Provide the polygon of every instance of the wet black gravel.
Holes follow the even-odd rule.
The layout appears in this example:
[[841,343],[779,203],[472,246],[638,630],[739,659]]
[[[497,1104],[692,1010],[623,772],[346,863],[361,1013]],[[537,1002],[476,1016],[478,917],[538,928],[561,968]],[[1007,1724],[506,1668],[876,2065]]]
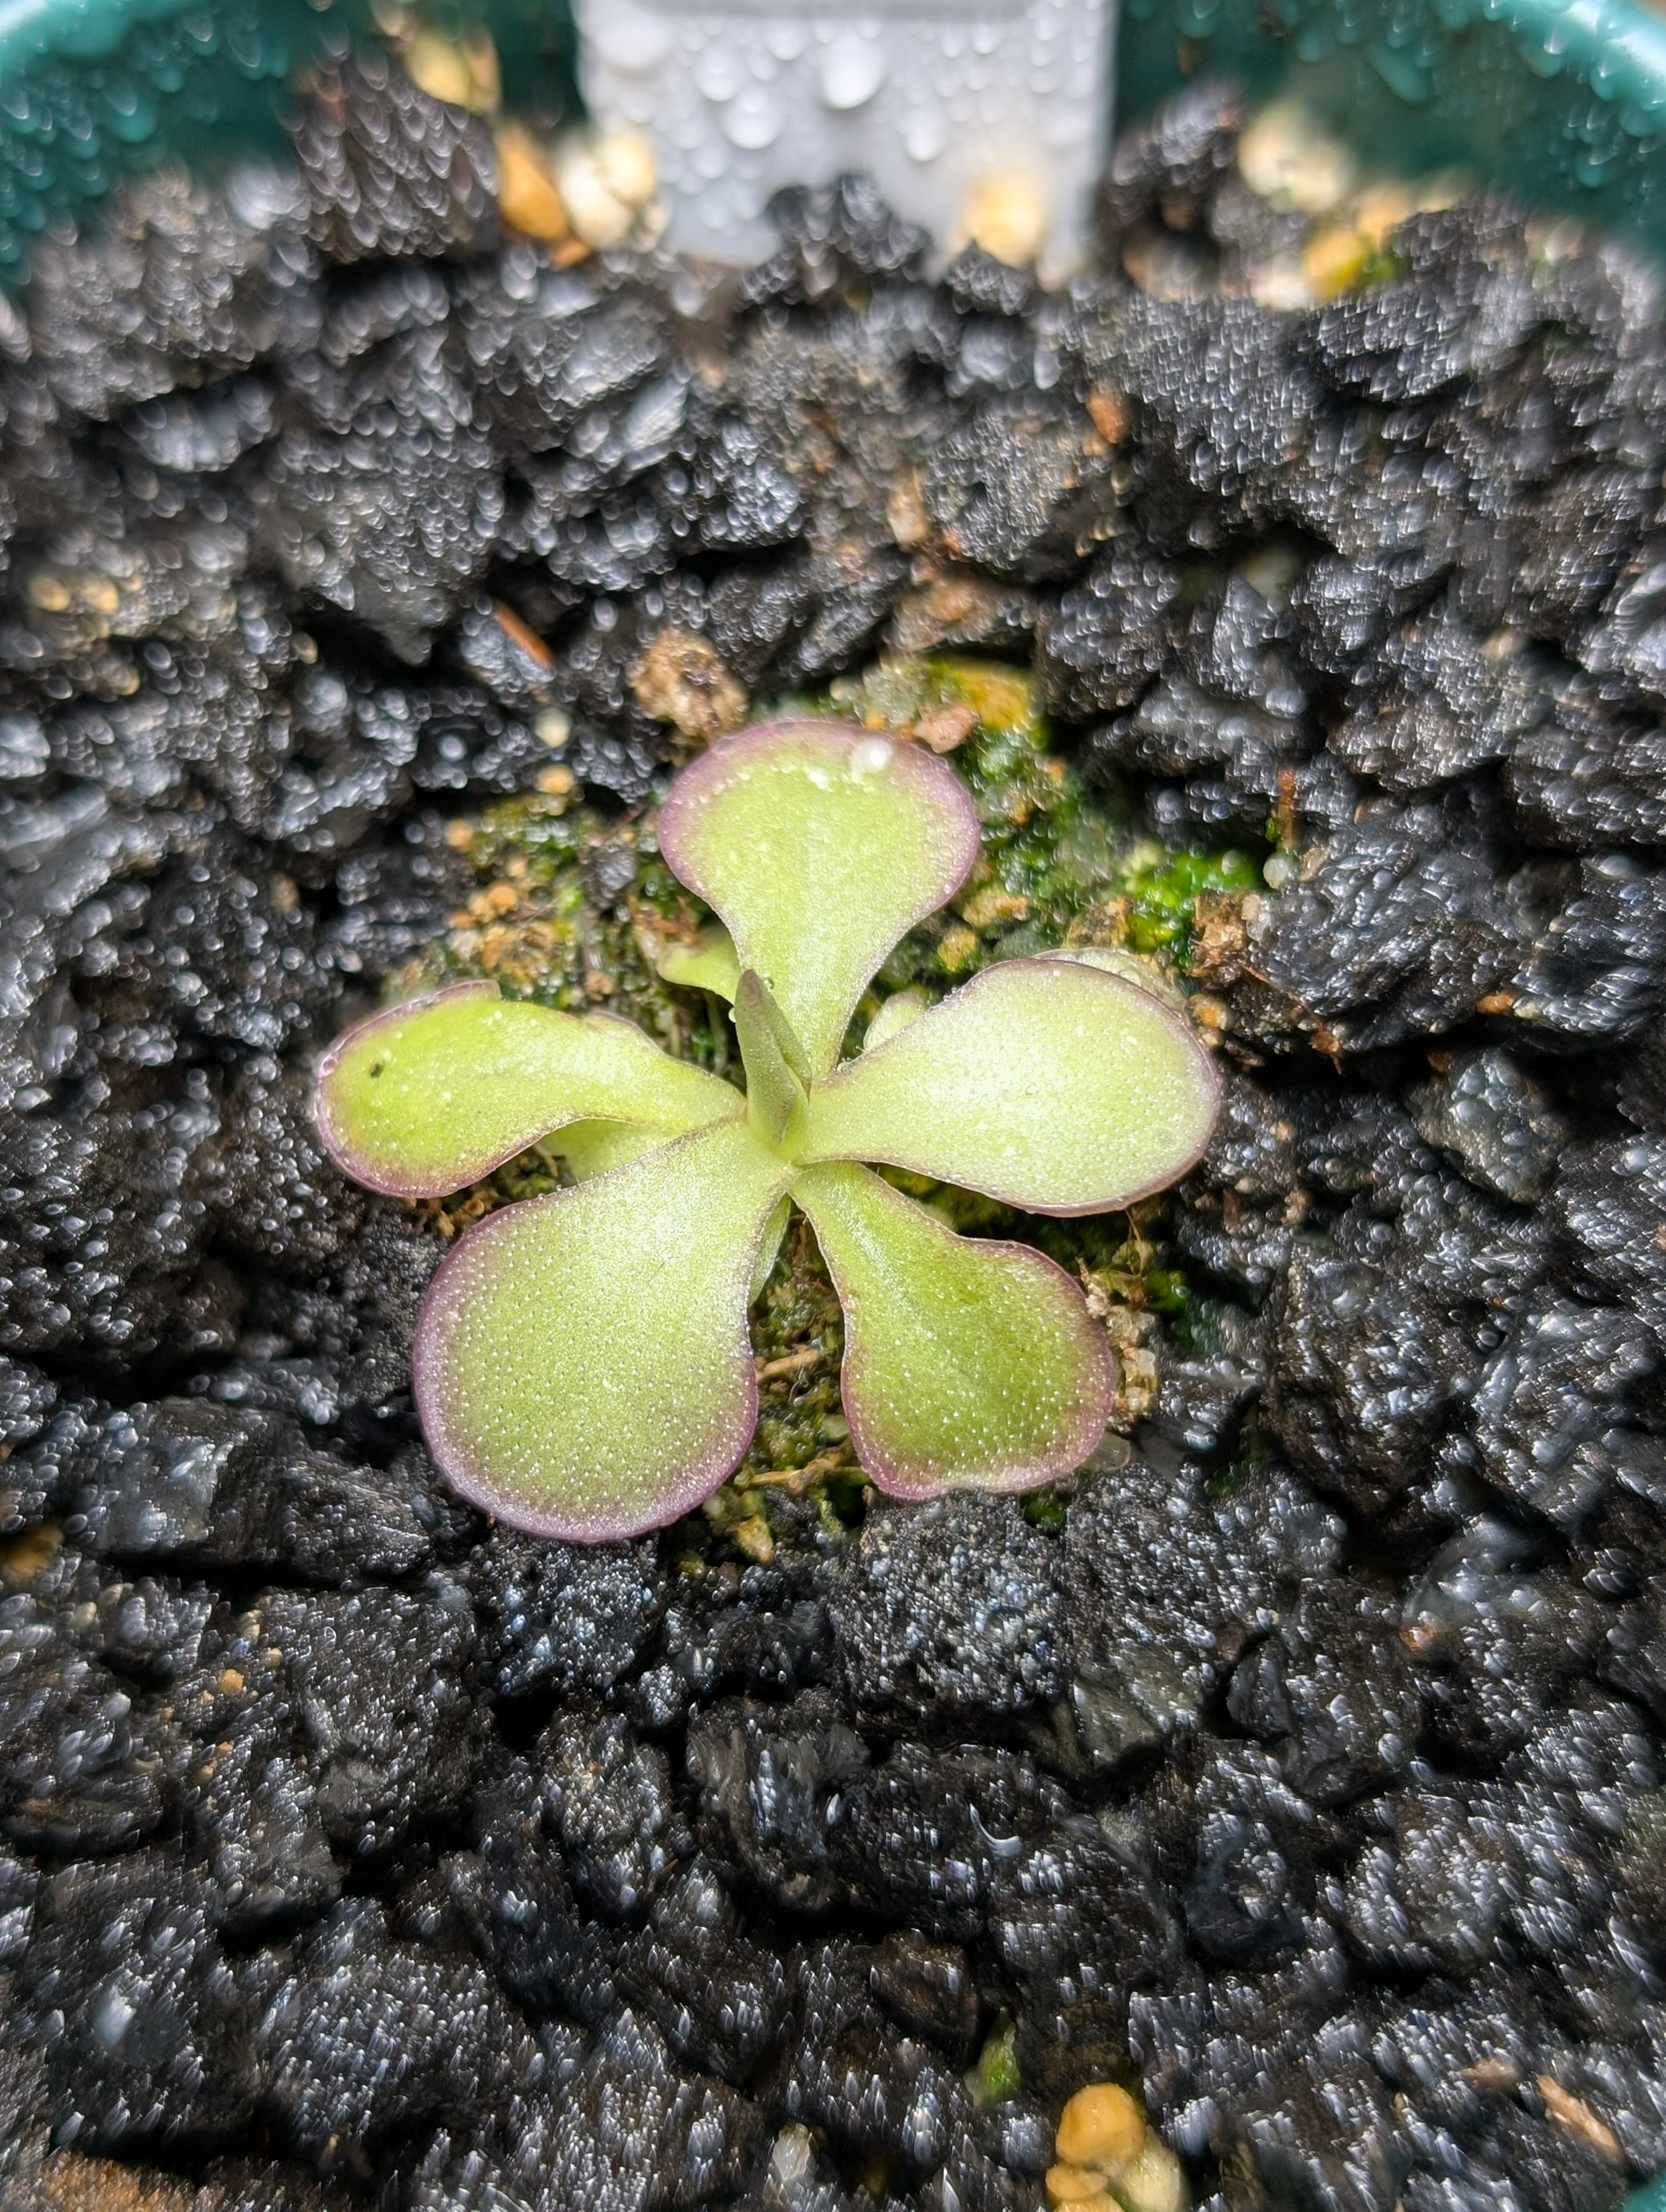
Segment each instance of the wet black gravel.
[[[1255,228],[1214,94],[1118,154],[1106,273],[1051,298],[974,253],[927,284],[917,239],[855,185],[789,203],[778,257],[739,280],[650,259],[554,273],[531,247],[495,245],[484,134],[370,65],[325,87],[297,137],[305,176],[241,174],[222,196],[153,179],[96,239],[47,244],[0,374],[7,562],[0,611],[0,2200],[57,2203],[88,2157],[129,2160],[155,2202],[241,2212],[652,2212],[714,2203],[762,2212],[1030,2212],[1061,2100],[1087,2080],[1132,2079],[1218,2212],[1605,2212],[1666,2160],[1666,1467],[1660,1370],[1666,1338],[1666,334],[1650,272],[1483,204],[1414,219],[1392,282],[1312,313],[1146,296],[1117,274],[1117,234],[1180,222],[1193,265],[1231,281]],[[703,635],[751,693],[817,685],[896,640],[1032,652],[1066,741],[1164,836],[1219,842],[1283,824],[1288,876],[1204,947],[1229,1109],[1172,1231],[1215,1316],[1207,1348],[1166,1344],[1157,1414],[1052,1516],[997,1498],[872,1510],[858,1533],[782,1498],[772,1561],[653,1541],[587,1553],[489,1531],[438,1486],[413,1426],[405,1364],[414,1307],[441,1248],[410,1214],[344,1187],[308,1132],[307,1056],[444,922],[461,889],[444,821],[547,769],[552,706],[592,793],[640,800],[669,754],[628,672],[666,623]],[[1006,2015],[1021,2090],[992,2103],[967,2076]],[[548,668],[480,607],[487,590],[557,648]]]

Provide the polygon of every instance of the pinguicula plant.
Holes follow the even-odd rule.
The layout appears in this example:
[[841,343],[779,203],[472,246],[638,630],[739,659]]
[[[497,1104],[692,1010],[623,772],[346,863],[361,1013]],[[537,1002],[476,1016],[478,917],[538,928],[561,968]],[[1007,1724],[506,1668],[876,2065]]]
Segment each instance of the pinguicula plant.
[[1126,1206],[1183,1174],[1207,1146],[1219,1103],[1213,1068],[1182,1011],[1090,959],[1060,953],[998,962],[929,1009],[911,993],[883,1002],[855,1058],[839,1057],[858,1000],[896,943],[960,889],[978,854],[977,814],[954,769],[921,746],[835,722],[797,719],[747,729],[712,746],[676,780],[659,817],[663,859],[722,921],[661,964],[668,975],[730,1000],[745,1090],[668,1055],[631,1023],[502,999],[491,982],[465,983],[376,1016],[342,1036],[320,1066],[315,1109],[324,1143],[346,1172],[373,1188],[416,1199],[458,1191],[542,1139],[566,1158],[574,1185],[489,1213],[447,1255],[425,1296],[413,1347],[414,1395],[434,1457],[459,1492],[519,1528],[578,1540],[614,1540],[664,1524],[702,1502],[739,1463],[759,1407],[746,1319],[795,1206],[812,1227],[846,1316],[842,1395],[857,1459],[880,1490],[917,1500],[958,1486],[1019,1491],[1059,1479],[1087,1459],[1105,1426],[1116,1384],[1112,1351],[1078,1287],[1057,1265],[1020,1243],[960,1237],[871,1165],[886,1165],[1045,1215],[1082,1215]]

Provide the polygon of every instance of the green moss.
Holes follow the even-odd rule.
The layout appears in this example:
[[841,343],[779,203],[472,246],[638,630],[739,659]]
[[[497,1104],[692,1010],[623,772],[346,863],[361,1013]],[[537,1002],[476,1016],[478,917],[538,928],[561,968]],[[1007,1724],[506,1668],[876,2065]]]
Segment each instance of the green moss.
[[1000,2014],[985,2042],[975,2064],[972,2086],[979,2103],[993,2106],[1010,2100],[1019,2094],[1024,2085],[1017,2056],[1017,2033],[1014,2022],[1004,2013]]
[[1164,956],[1183,969],[1190,956],[1197,899],[1212,895],[1240,897],[1261,886],[1260,864],[1249,854],[1237,848],[1216,852],[1167,848],[1153,841],[1143,841],[1126,852],[1118,862],[1113,887],[1117,896],[1127,901],[1124,941],[1136,952]]

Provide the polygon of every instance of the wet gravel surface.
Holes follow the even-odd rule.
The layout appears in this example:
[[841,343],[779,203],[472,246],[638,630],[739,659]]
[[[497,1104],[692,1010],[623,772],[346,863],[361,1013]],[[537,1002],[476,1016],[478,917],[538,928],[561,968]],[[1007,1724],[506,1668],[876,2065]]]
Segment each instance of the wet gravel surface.
[[[1666,331],[1645,270],[1484,206],[1415,217],[1389,282],[1317,311],[1275,314],[1216,289],[1275,216],[1246,196],[1209,97],[1119,155],[1106,221],[1175,246],[1196,296],[1160,300],[1108,273],[1052,297],[973,252],[927,284],[916,238],[854,187],[789,205],[780,256],[740,280],[624,258],[565,272],[494,236],[488,134],[383,75],[348,70],[300,131],[304,176],[240,176],[222,198],[154,179],[98,239],[43,247],[22,326],[2,327],[0,497],[10,543],[0,604],[0,2201],[66,2205],[121,2160],[143,2203],[242,2210],[1030,2212],[1062,2099],[1087,2081],[1132,2081],[1217,2212],[1605,2212],[1666,2160],[1666,1799],[1657,1794],[1666,1711]],[[672,751],[629,673],[667,624],[703,640],[754,697],[818,686],[897,641],[1032,654],[1064,745],[1167,839],[1219,845],[1279,825],[1279,883],[1201,930],[1193,966],[1229,1077],[1227,1114],[1169,1232],[1214,1316],[1207,1344],[1165,1344],[1157,1412],[1051,1515],[976,1496],[843,1522],[781,1496],[772,1559],[681,1539],[577,1551],[489,1529],[438,1485],[410,1418],[408,1338],[440,1242],[417,1214],[344,1187],[308,1131],[308,1055],[444,927],[465,887],[444,824],[564,760],[605,805],[641,800]],[[555,647],[548,666],[481,593]]]

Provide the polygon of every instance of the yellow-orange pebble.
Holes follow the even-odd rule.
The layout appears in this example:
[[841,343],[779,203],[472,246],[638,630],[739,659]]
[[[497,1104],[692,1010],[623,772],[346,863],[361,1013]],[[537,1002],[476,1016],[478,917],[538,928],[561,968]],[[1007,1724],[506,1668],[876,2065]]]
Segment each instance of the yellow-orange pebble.
[[517,124],[503,124],[496,133],[499,172],[499,210],[505,222],[522,234],[552,244],[567,240],[570,229],[566,208],[540,149],[529,132]]
[[1085,2212],[1109,2203],[1102,2177],[1071,2165],[1058,2164],[1049,2169],[1044,2179],[1049,2203],[1055,2208],[1069,2207],[1071,2212]]
[[1057,2131],[1055,2151],[1061,2164],[1091,2167],[1113,2174],[1138,2154],[1146,2140],[1146,2124],[1133,2097],[1116,2084],[1094,2084],[1077,2093],[1066,2105]]

